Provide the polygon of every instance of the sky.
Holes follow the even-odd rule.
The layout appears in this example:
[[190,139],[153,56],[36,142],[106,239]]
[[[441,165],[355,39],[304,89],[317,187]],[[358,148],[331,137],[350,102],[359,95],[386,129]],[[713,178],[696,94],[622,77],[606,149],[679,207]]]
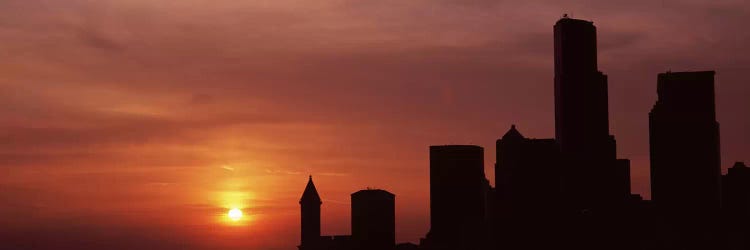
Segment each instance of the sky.
[[[717,113],[721,128],[722,167],[729,167],[734,161],[750,161],[750,87],[742,72],[750,72],[750,2],[742,0],[493,1],[425,0],[180,0],[0,0],[0,225],[0,242],[21,249],[293,249],[299,244],[299,198],[311,174],[323,200],[322,233],[329,235],[349,234],[349,194],[364,188],[382,188],[396,194],[397,242],[417,242],[429,229],[428,145],[473,144],[485,147],[486,174],[493,184],[494,144],[514,123],[526,137],[547,138],[554,137],[552,26],[564,13],[594,22],[598,29],[599,69],[609,76],[610,129],[618,141],[618,156],[632,160],[633,192],[649,198],[648,113],[656,98],[656,74],[667,71],[716,70]],[[237,222],[227,220],[225,213],[236,206],[247,215]]]

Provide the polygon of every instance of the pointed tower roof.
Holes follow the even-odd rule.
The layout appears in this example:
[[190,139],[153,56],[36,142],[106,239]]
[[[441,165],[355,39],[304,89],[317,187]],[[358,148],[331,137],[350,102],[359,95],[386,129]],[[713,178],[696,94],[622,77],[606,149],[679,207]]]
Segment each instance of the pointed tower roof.
[[305,203],[313,203],[322,204],[321,198],[320,197],[318,193],[312,180],[312,176],[310,174],[308,182],[302,196],[300,200],[300,204]]
[[516,129],[515,125],[512,125],[510,129],[503,135],[502,139],[505,140],[509,140],[507,139],[514,140],[518,140],[526,138]]

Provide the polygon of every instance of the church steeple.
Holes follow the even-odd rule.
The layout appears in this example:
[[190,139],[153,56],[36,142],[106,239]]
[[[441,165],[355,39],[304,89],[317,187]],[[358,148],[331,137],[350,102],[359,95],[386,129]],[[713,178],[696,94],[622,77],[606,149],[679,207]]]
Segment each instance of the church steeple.
[[322,202],[320,197],[313,182],[312,177],[310,174],[308,182],[302,196],[300,200],[300,204],[305,203],[315,203],[322,204]]
[[321,233],[320,210],[322,202],[318,193],[312,180],[312,176],[310,176],[300,201],[301,215],[301,243],[298,250],[310,250],[319,249],[318,243]]

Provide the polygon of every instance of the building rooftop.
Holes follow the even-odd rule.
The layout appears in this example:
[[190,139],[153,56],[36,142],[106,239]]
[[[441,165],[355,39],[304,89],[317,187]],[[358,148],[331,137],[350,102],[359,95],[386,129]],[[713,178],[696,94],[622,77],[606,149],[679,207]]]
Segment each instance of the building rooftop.
[[555,25],[574,24],[580,24],[589,25],[593,25],[593,21],[591,21],[579,19],[572,18],[570,17],[566,14],[564,14],[563,17],[558,20]]
[[369,189],[360,190],[351,194],[351,196],[368,195],[381,195],[393,198],[395,195],[385,190],[379,189],[373,189],[367,188]]
[[317,202],[318,203],[322,203],[321,199],[312,180],[312,176],[309,176],[309,179],[302,196],[300,200],[300,203],[312,202],[313,203]]
[[430,149],[453,150],[458,150],[477,149],[482,149],[482,147],[481,146],[473,145],[434,145],[430,146]]
[[503,140],[516,139],[524,139],[525,137],[517,130],[515,125],[511,125],[511,128],[504,134],[502,138]]

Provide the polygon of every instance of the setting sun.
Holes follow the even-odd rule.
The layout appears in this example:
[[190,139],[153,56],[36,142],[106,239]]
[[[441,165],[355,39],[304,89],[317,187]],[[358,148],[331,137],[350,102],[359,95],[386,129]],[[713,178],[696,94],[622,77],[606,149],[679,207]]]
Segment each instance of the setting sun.
[[243,214],[241,210],[237,208],[233,208],[228,212],[228,216],[231,220],[236,221],[240,220],[243,216]]

